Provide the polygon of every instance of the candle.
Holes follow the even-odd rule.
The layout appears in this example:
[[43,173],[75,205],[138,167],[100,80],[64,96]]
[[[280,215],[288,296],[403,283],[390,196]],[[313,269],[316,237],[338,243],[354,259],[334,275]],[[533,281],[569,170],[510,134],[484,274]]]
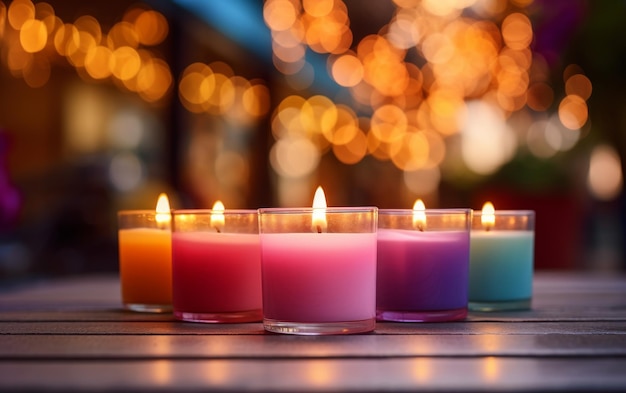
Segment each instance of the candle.
[[160,194],[155,211],[145,210],[128,210],[118,212],[118,239],[120,278],[123,306],[129,310],[143,312],[171,312],[172,297],[171,282],[171,255],[170,208],[166,194]]
[[212,210],[174,210],[173,215],[172,254],[173,276],[173,303],[174,315],[177,319],[195,322],[247,322],[260,321],[262,317],[261,269],[260,262],[260,242],[258,232],[258,216],[256,210],[225,210],[223,204],[218,200]]
[[318,188],[312,208],[292,209],[259,209],[263,284],[263,313],[265,329],[272,332],[295,334],[341,334],[371,331],[375,326],[376,254],[376,231],[377,207],[347,208],[327,208],[322,188]]
[[475,213],[472,226],[471,239],[469,297],[469,306],[471,310],[484,311],[513,310],[530,308],[532,295],[532,288],[534,241],[534,227],[535,213],[531,211],[496,211],[491,204],[487,202],[481,213]]
[[425,209],[423,203],[416,203],[414,210],[389,210],[383,209],[379,211],[377,286],[377,319],[385,321],[420,322],[429,322],[458,320],[466,317],[468,300],[469,248],[470,209]]

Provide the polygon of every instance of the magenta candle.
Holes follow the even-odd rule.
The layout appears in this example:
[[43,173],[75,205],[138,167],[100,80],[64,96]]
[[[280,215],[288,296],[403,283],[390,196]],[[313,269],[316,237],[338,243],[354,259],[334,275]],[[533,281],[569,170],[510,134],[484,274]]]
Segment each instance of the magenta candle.
[[339,334],[364,332],[373,330],[375,326],[376,254],[376,225],[377,209],[373,207],[361,208],[328,208],[324,210],[326,222],[321,226],[312,224],[314,209],[259,209],[262,261],[264,326],[267,331],[294,334]]
[[463,319],[467,316],[469,261],[469,233],[470,209],[431,209],[421,212],[423,222],[416,222],[414,210],[379,210],[377,285],[377,319],[385,321],[420,322],[446,321]]
[[[258,218],[256,210],[174,210],[173,215],[172,254],[172,280],[174,317],[181,320],[196,322],[245,322],[260,321],[262,317],[261,269],[260,262],[260,242],[258,232]],[[220,220],[216,221],[216,215]]]

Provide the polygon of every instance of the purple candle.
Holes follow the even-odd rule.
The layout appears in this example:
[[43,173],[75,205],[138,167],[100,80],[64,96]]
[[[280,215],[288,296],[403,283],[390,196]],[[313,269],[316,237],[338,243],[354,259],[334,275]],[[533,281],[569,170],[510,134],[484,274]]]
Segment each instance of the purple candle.
[[469,265],[469,209],[442,209],[421,211],[423,222],[419,223],[413,219],[415,212],[411,210],[380,210],[377,252],[377,319],[381,320],[415,322],[456,320],[465,318],[467,314]]

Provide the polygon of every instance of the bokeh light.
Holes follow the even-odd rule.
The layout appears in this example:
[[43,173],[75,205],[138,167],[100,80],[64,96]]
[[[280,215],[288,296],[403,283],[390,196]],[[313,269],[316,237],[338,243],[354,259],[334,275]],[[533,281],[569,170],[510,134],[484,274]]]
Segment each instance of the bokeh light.
[[34,88],[44,86],[48,81],[51,71],[51,65],[56,63],[59,57],[65,59],[69,65],[75,68],[79,76],[89,82],[112,79],[116,86],[125,88],[135,93],[148,102],[156,102],[165,97],[171,89],[173,79],[168,64],[149,48],[162,43],[166,39],[169,29],[165,16],[154,10],[132,7],[123,15],[122,20],[116,23],[107,31],[103,31],[103,25],[92,15],[80,15],[73,21],[63,20],[56,15],[53,6],[45,2],[34,3],[30,0],[13,0],[8,7],[0,6],[0,40],[6,54],[3,58],[12,74],[17,77],[22,77],[29,86]]
[[[297,79],[298,72],[305,63],[307,49],[328,54],[327,73],[342,88],[348,90],[350,102],[344,106],[355,109],[343,115],[343,127],[322,129],[323,140],[332,148],[327,149],[310,121],[302,125],[302,105],[292,98],[284,99],[273,113],[272,132],[278,144],[287,134],[308,138],[321,155],[331,152],[342,163],[353,165],[370,155],[378,160],[389,161],[405,173],[432,171],[435,184],[439,182],[452,147],[460,149],[462,167],[475,174],[488,176],[512,159],[519,148],[526,147],[532,154],[545,159],[572,148],[580,139],[582,129],[588,120],[587,99],[591,96],[592,85],[579,66],[567,66],[564,73],[565,95],[561,96],[551,84],[550,68],[542,56],[533,52],[531,46],[535,38],[532,23],[527,9],[533,1],[516,1],[514,5],[507,1],[432,1],[394,0],[395,10],[387,25],[353,42],[349,16],[343,1],[267,0],[264,5],[265,21],[272,34],[272,46],[276,69],[290,79]],[[336,116],[343,104],[328,96],[326,118]],[[517,112],[530,119],[523,125],[511,120]],[[299,102],[308,101],[304,92]],[[556,110],[557,117],[546,116]]]
[[622,190],[623,186],[623,176],[621,162],[619,155],[610,145],[602,144],[595,147],[591,154],[589,162],[589,168],[587,180],[587,184],[592,195],[601,200],[611,200],[618,196]]

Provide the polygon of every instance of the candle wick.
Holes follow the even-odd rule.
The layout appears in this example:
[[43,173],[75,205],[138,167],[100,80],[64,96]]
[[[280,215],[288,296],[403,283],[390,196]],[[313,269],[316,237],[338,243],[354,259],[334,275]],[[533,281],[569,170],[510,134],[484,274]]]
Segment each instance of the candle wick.
[[322,229],[320,225],[317,225],[316,227],[317,229],[317,233],[322,233]]
[[491,228],[490,226],[486,226],[485,231],[488,232],[492,229]]
[[422,225],[423,224],[418,224],[418,228],[421,233],[422,231],[423,233],[424,229]]
[[214,228],[216,229],[217,233],[221,233],[220,229],[218,228],[220,227],[215,226]]

